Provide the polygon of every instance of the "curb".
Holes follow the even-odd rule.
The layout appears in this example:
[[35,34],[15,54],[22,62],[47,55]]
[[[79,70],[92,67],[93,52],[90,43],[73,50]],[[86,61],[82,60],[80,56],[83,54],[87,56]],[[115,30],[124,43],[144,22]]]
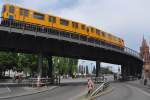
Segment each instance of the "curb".
[[31,95],[40,93],[48,91],[53,90],[59,87],[60,86],[56,86],[52,87],[52,88],[40,91],[38,91],[30,93],[25,93],[17,95],[8,96],[0,97],[0,99],[5,99],[18,97]]

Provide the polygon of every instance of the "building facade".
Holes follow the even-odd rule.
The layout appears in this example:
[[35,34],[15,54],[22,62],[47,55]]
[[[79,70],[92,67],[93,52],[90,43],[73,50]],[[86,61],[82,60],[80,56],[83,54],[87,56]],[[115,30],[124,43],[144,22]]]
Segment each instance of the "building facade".
[[143,37],[142,43],[140,49],[140,56],[142,57],[144,61],[143,68],[143,72],[144,78],[150,78],[150,56],[149,47],[145,38]]

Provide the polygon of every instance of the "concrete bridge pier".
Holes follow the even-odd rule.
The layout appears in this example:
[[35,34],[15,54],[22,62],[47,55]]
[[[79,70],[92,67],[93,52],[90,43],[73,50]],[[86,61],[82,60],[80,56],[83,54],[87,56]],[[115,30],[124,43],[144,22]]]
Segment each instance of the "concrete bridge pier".
[[141,79],[142,75],[143,64],[140,64],[136,65],[136,70],[137,68],[136,73],[138,74],[136,74],[139,79],[140,77]]
[[42,72],[43,60],[43,54],[40,52],[38,55],[38,74],[37,79],[38,77],[37,81],[37,85],[39,88],[41,81],[42,76]]
[[130,71],[130,76],[135,76],[135,65],[133,63],[132,66],[129,67]]
[[96,63],[96,77],[99,77],[100,75],[100,60],[97,60]]
[[44,54],[40,53],[38,55],[38,77],[41,78],[42,76],[42,72],[43,60],[43,55]]
[[[37,85],[40,84],[41,79],[43,75],[42,73],[43,63],[43,59],[44,57],[47,58],[48,62],[48,67],[47,74],[48,78],[52,79],[50,80],[49,80],[52,84],[54,82],[53,75],[53,71],[52,60],[52,56],[44,56],[43,53],[39,53],[38,56],[38,75],[37,79],[38,77],[37,84]],[[46,77],[45,76],[45,78],[46,78]]]
[[122,79],[123,81],[127,80],[128,77],[130,73],[129,70],[130,69],[129,66],[125,65],[122,65],[121,67],[121,71]]
[[53,64],[52,60],[52,56],[48,56],[47,58],[48,62],[48,77],[51,78],[51,83],[55,82],[54,81],[53,71],[53,67],[52,64]]
[[140,64],[138,64],[134,63],[136,64],[131,63],[130,64],[124,65],[121,66],[121,71],[123,80],[127,80],[129,77],[127,76],[133,76],[139,78],[141,78],[142,72],[142,66],[144,65]]

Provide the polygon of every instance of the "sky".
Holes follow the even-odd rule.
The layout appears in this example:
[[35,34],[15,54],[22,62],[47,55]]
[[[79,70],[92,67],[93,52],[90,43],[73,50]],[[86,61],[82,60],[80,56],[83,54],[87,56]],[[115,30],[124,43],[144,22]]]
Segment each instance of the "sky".
[[3,4],[6,3],[12,3],[16,5],[22,6],[22,7],[36,10],[42,12],[59,16],[77,21],[82,22],[86,24],[94,26],[103,30],[107,32],[109,32],[124,39],[125,43],[126,46],[134,50],[139,51],[139,47],[140,47],[143,35],[147,39],[148,45],[150,41],[149,39],[150,35],[150,27],[149,29],[150,23],[150,12],[149,14],[150,6],[150,0],[0,0],[0,8],[1,10]]

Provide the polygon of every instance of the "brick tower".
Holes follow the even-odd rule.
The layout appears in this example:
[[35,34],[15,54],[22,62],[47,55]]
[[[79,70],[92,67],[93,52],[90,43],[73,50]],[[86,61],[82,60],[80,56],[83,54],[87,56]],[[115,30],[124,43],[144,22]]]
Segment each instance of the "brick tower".
[[140,48],[140,55],[143,59],[144,61],[143,70],[143,74],[145,78],[146,78],[150,77],[150,56],[149,47],[146,40],[145,39],[143,35],[143,37],[142,44]]

